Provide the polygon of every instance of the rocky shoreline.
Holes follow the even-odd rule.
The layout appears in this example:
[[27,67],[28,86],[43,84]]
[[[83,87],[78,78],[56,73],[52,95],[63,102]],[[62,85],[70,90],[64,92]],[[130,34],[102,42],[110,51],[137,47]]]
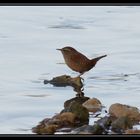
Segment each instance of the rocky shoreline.
[[[38,134],[42,135],[53,134],[76,134],[103,135],[124,134],[122,135],[131,134],[140,134],[140,129],[133,129],[133,126],[138,125],[140,125],[140,111],[138,108],[131,106],[119,103],[115,103],[111,105],[110,106],[108,110],[107,110],[105,106],[103,106],[100,100],[96,98],[85,97],[82,89],[83,87],[83,83],[81,78],[80,77],[72,78],[71,77],[66,75],[61,75],[63,76],[56,77],[49,81],[50,80],[44,80],[44,84],[45,84],[49,83],[54,85],[55,86],[72,86],[75,92],[76,91],[77,92],[76,97],[75,97],[64,102],[64,109],[61,111],[56,115],[55,115],[51,118],[46,118],[41,121],[38,125],[32,128],[32,132]],[[91,118],[95,121],[94,122],[89,124],[89,122]]]

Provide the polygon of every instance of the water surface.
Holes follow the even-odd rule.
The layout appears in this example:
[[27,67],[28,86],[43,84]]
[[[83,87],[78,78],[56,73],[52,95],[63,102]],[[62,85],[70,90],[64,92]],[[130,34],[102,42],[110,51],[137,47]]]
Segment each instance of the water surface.
[[77,73],[68,68],[64,63],[62,55],[56,49],[69,45],[75,48],[90,58],[106,54],[109,56],[99,61],[95,68],[83,75],[84,80],[84,92],[86,96],[98,98],[107,108],[113,103],[117,103],[117,102],[134,106],[140,108],[140,67],[139,63],[140,57],[140,18],[140,6],[87,6],[82,7],[78,6],[61,6],[57,7],[49,6],[37,6],[31,7],[19,6],[2,6],[0,9],[0,66],[1,64],[0,73],[0,134],[31,134],[31,128],[38,124],[43,119],[47,117],[52,117],[55,113],[59,113],[63,108],[63,102],[76,96],[71,87],[54,87],[50,84],[46,85],[42,84],[44,79],[52,79],[53,77],[65,74],[73,76],[77,76]]

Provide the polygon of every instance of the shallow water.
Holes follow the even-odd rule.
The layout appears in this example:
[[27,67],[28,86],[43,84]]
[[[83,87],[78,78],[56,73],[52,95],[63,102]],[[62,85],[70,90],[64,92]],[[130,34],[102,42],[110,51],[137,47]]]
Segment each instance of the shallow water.
[[0,134],[31,134],[31,128],[38,124],[44,118],[53,116],[55,113],[59,113],[63,108],[63,102],[76,96],[71,87],[54,87],[50,84],[44,85],[42,80],[48,79],[65,74],[73,76],[77,76],[77,73],[69,69],[65,64],[61,53],[56,50],[58,48],[62,48],[63,46],[70,45],[86,55],[87,57],[92,58],[105,54],[109,55],[108,56],[99,61],[96,67],[83,75],[84,80],[84,92],[86,96],[98,98],[107,108],[112,104],[117,102],[134,106],[140,108],[140,61],[140,38],[139,40],[140,32],[140,6],[90,6],[86,7],[70,6],[64,7],[42,6],[26,7],[2,6],[0,9],[0,66],[1,64],[0,73]]

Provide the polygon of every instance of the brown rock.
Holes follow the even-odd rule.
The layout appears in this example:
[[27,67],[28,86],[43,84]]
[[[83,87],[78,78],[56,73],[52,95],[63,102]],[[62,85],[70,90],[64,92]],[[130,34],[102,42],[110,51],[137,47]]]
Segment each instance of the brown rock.
[[76,115],[74,113],[70,112],[65,112],[61,114],[59,114],[56,118],[58,119],[62,122],[68,122],[70,124],[74,124],[76,117]]
[[89,99],[89,97],[76,97],[72,98],[64,102],[64,108],[66,108],[70,106],[71,106],[72,101],[73,102],[76,102],[82,105],[83,103]]
[[120,117],[116,119],[116,120],[111,123],[111,130],[120,134],[122,133],[127,129],[133,128],[132,127],[133,123],[132,122],[128,117]]
[[46,127],[44,124],[40,124],[36,126],[37,127],[32,128],[32,132],[39,134],[54,134],[56,130],[58,127],[59,126],[54,124],[50,125],[46,125]]
[[80,104],[74,101],[73,101],[69,107],[60,113],[56,115],[51,118],[47,118],[40,122],[36,127],[32,128],[32,132],[39,134],[54,134],[58,129],[65,128],[65,127],[72,128],[76,126],[80,126],[84,124],[88,124],[89,118],[89,114],[87,109]]
[[[63,110],[62,109],[61,113],[68,112],[74,113],[76,117],[76,121],[75,126],[79,125],[88,124],[89,120],[89,113],[87,109],[83,106],[81,106],[83,105],[79,103],[74,100],[75,101],[70,102],[68,106]],[[79,97],[82,98],[84,97]]]
[[140,130],[135,130],[130,129],[126,130],[124,134],[140,134]]
[[82,104],[85,108],[87,108],[89,112],[93,112],[94,113],[98,111],[101,111],[102,107],[102,105],[100,101],[96,98],[91,98],[93,99],[89,99]]
[[140,113],[138,108],[126,105],[125,105],[118,103],[114,103],[116,104],[112,104],[109,109],[109,113],[112,117],[113,116],[117,118],[122,117],[127,117],[134,121],[140,121]]
[[66,113],[58,114],[56,115],[51,118],[47,118],[40,122],[39,125],[35,126],[37,127],[32,128],[32,132],[39,134],[54,134],[57,130],[58,129],[62,128],[63,127],[73,127],[74,123],[76,119],[76,118],[75,114],[74,114],[70,112],[64,112]]
[[[58,127],[58,125],[53,125],[55,124],[51,125],[47,125],[45,128],[45,133],[48,134],[54,134],[56,130]],[[43,134],[43,133],[42,132],[42,134]]]

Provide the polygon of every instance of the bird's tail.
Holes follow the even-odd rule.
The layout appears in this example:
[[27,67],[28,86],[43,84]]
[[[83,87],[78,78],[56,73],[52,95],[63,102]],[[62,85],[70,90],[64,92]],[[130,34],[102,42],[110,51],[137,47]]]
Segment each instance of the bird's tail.
[[98,61],[102,58],[107,56],[108,55],[104,55],[93,59],[90,60],[94,63],[93,64],[95,63],[95,65],[97,61]]

